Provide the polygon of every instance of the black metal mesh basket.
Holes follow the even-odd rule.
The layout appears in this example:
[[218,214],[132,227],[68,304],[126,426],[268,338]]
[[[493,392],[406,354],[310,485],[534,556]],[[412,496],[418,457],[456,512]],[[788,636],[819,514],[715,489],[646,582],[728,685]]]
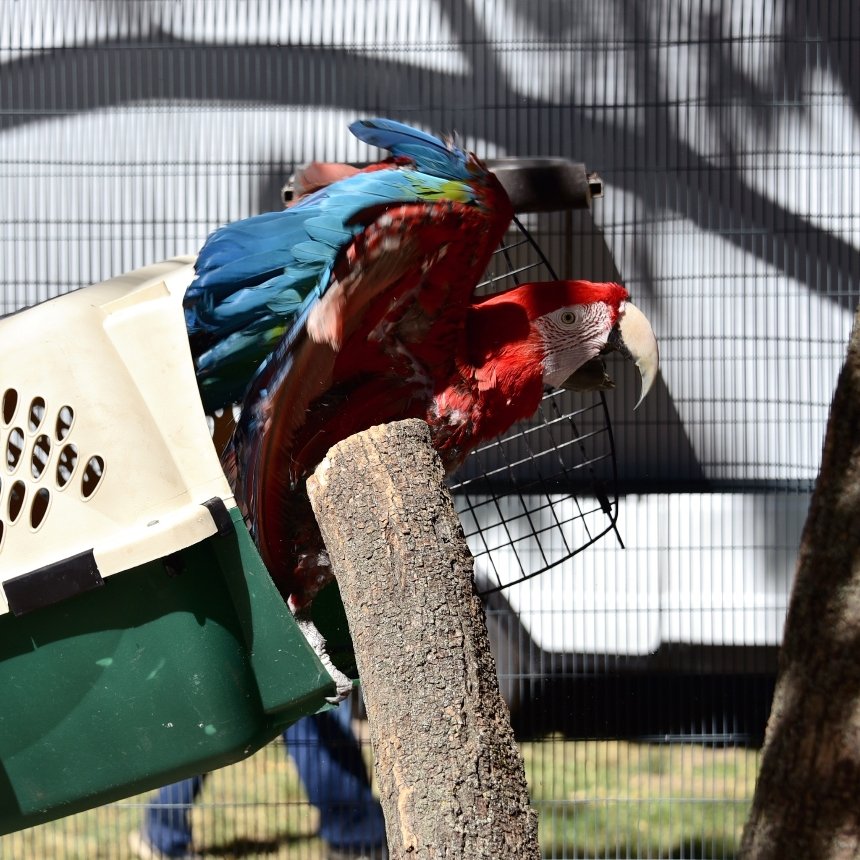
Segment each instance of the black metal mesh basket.
[[[580,393],[563,390],[546,390],[537,414],[471,454],[449,484],[475,561],[476,583],[481,594],[497,591],[540,574],[571,559],[611,531],[616,531],[618,501],[615,447],[605,396],[602,391]],[[503,245],[496,251],[484,281],[479,286],[479,293],[492,294],[524,282],[559,279],[555,270],[522,221],[517,218]]]

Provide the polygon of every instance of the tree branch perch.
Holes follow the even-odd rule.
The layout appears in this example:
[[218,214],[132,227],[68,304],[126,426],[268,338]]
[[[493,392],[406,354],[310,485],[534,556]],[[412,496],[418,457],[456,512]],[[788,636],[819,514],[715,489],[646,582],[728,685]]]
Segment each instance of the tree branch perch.
[[308,482],[309,495],[329,552],[343,598],[363,686],[392,858],[519,860],[539,858],[536,816],[529,804],[523,764],[499,690],[481,605],[471,585],[472,561],[426,425],[417,419],[372,428],[334,446]]

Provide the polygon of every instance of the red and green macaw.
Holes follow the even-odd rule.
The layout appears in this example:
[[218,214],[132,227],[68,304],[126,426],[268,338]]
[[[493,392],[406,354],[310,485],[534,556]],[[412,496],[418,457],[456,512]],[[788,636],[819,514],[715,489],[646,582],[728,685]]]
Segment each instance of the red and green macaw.
[[447,142],[391,120],[367,120],[349,127],[360,139],[390,151],[392,158],[362,171],[343,165],[321,166],[302,175],[307,193],[290,209],[251,218],[216,230],[199,254],[196,277],[185,297],[186,318],[204,405],[211,410],[241,399],[242,414],[225,458],[225,467],[269,571],[299,616],[331,577],[330,565],[304,489],[304,481],[334,443],[375,424],[411,417],[424,418],[447,470],[454,470],[471,450],[536,411],[545,385],[558,386],[609,348],[616,348],[639,365],[645,395],[657,374],[657,345],[651,327],[620,284],[567,281],[526,284],[486,299],[473,293],[513,217],[512,205],[497,179],[476,157]]

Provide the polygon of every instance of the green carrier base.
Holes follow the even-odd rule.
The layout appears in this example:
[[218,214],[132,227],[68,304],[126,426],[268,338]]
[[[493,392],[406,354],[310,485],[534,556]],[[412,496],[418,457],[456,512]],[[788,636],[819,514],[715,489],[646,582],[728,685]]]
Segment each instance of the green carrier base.
[[[236,508],[232,510],[233,533],[207,539],[164,560],[154,561],[106,579],[102,587],[28,614],[0,616],[0,687],[4,692],[0,713],[0,831],[5,834],[241,760],[274,738],[290,723],[325,706],[325,697],[334,694],[334,685],[296,625],[258,556]],[[333,636],[341,626],[335,598],[328,601],[334,620]]]

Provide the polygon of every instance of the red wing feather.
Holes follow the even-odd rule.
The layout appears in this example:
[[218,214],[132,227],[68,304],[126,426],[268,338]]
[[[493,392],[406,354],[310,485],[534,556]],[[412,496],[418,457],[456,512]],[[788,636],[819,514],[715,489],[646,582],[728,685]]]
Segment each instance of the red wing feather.
[[256,539],[265,562],[285,593],[308,595],[305,579],[319,576],[309,543],[307,520],[310,514],[302,483],[332,445],[354,433],[386,421],[426,416],[435,392],[447,386],[465,352],[465,318],[473,299],[473,292],[511,219],[510,205],[501,189],[497,208],[447,201],[396,206],[377,216],[344,250],[333,268],[333,282],[310,312],[304,329],[292,332],[276,351],[262,379],[256,381],[257,400],[245,426],[259,420],[246,434],[247,450],[239,452],[241,476],[236,483],[237,495],[256,524]]

